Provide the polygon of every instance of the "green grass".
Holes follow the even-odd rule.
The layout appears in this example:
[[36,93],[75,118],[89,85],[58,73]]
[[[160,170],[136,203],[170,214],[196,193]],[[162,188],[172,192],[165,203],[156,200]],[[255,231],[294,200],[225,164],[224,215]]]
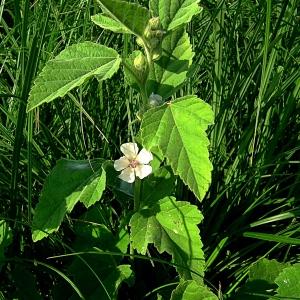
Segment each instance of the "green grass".
[[[194,93],[212,105],[215,115],[215,124],[210,131],[211,157],[214,168],[211,187],[201,207],[205,218],[201,231],[207,263],[207,281],[216,287],[220,284],[224,297],[232,295],[244,280],[250,266],[263,256],[286,262],[300,261],[297,247],[300,236],[299,215],[300,173],[299,169],[300,95],[300,48],[299,5],[297,0],[285,1],[265,1],[257,2],[248,0],[222,1],[202,1],[204,11],[195,18],[189,28],[195,54],[192,72],[187,84],[179,91],[178,95]],[[0,283],[0,290],[9,298],[14,291],[9,280],[9,268],[19,264],[24,265],[26,259],[37,259],[45,264],[46,257],[64,253],[65,249],[61,244],[70,242],[67,237],[58,236],[58,241],[48,241],[36,246],[31,242],[28,227],[44,181],[57,160],[61,158],[88,159],[98,157],[114,158],[118,156],[118,146],[136,132],[135,120],[137,95],[130,87],[120,85],[123,76],[119,72],[113,79],[100,84],[95,80],[72,92],[67,96],[28,114],[25,111],[29,90],[36,75],[48,59],[52,58],[68,45],[85,40],[92,40],[114,48],[125,55],[134,49],[133,39],[103,32],[90,22],[90,16],[98,12],[93,1],[40,1],[35,2],[3,0],[0,4],[0,194],[1,217],[8,220],[14,232],[14,242],[7,255],[14,259],[19,258],[18,263],[10,263],[0,272],[6,279]],[[51,291],[52,284],[58,280],[53,274],[43,275],[39,267],[35,274],[40,282],[45,276],[51,281],[42,288]],[[47,261],[48,267],[64,273],[66,267]],[[106,196],[105,204],[109,206],[111,194]],[[70,218],[65,223],[67,229],[72,222]],[[181,191],[185,197],[190,195],[185,191]]]

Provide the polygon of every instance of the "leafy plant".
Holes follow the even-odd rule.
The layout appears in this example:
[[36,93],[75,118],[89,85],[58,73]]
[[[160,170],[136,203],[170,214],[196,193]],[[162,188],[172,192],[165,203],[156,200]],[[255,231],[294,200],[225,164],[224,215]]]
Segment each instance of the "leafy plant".
[[[299,227],[299,115],[300,69],[299,1],[204,0],[156,1],[141,0],[115,1],[6,1],[0,3],[0,199],[1,211],[0,266],[0,299],[94,299],[253,299],[297,298],[300,232]],[[113,162],[128,143],[135,152]],[[200,111],[200,106],[207,112],[206,119]],[[133,144],[148,150],[137,151]]]
[[[153,244],[160,253],[166,252],[172,255],[172,261],[176,267],[181,283],[192,279],[205,290],[203,280],[205,266],[198,226],[203,217],[197,207],[174,197],[175,185],[166,188],[169,176],[177,175],[182,179],[201,201],[208,189],[212,167],[209,160],[208,141],[205,131],[213,121],[213,115],[210,106],[194,95],[178,98],[169,99],[184,81],[191,65],[193,55],[188,35],[185,28],[193,15],[199,13],[198,1],[179,2],[171,11],[166,5],[163,9],[158,1],[150,1],[150,6],[154,14],[151,19],[149,10],[136,4],[119,1],[99,0],[103,14],[92,17],[93,22],[106,29],[116,32],[135,34],[142,49],[129,63],[126,57],[121,59],[115,50],[104,46],[89,42],[80,43],[68,47],[47,63],[36,79],[30,93],[27,108],[28,113],[42,104],[63,96],[93,76],[99,81],[111,78],[122,62],[127,74],[141,95],[140,112],[141,125],[138,139],[145,148],[138,154],[137,143],[124,143],[121,147],[124,156],[113,164],[117,171],[122,171],[120,178],[130,184],[134,183],[134,203],[124,215],[130,227],[130,254],[139,253],[143,255],[147,254],[149,244]],[[80,201],[88,208],[100,200],[106,184],[106,167],[110,162],[102,159],[91,161],[60,160],[48,177],[34,215],[32,228],[34,241],[40,240],[57,230],[66,214],[72,211],[76,203]],[[158,179],[155,173],[148,179],[141,180],[151,172],[152,167],[148,165],[155,155],[160,161],[157,165]],[[154,194],[143,187],[151,180],[153,184],[161,183],[162,193]],[[165,104],[150,102],[151,97],[165,99]],[[165,165],[171,165],[172,173],[162,171]],[[179,291],[171,297],[178,299]],[[115,186],[112,191],[121,187]],[[106,290],[107,295],[113,296]]]

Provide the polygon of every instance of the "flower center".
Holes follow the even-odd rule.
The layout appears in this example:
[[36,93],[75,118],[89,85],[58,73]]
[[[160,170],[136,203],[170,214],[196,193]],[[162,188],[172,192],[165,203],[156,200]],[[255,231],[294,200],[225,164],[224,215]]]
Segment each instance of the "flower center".
[[139,164],[137,160],[131,160],[129,164],[130,167],[133,168],[137,168],[135,167]]

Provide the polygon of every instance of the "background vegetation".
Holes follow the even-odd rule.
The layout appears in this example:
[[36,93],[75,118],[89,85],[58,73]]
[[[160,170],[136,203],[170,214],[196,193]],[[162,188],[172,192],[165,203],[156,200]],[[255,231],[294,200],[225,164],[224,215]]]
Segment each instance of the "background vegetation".
[[[300,9],[298,0],[257,1],[249,0],[225,1],[203,1],[203,12],[195,18],[189,28],[195,54],[193,66],[187,83],[177,94],[182,96],[192,92],[212,105],[216,119],[210,133],[212,162],[214,167],[211,187],[201,207],[204,217],[201,232],[207,264],[206,282],[222,292],[224,298],[231,297],[244,282],[251,266],[262,257],[274,258],[281,262],[299,263],[300,226],[299,221],[300,182],[299,161],[300,105],[299,101],[300,75]],[[13,233],[1,271],[0,290],[6,298],[37,299],[42,292],[42,298],[59,299],[59,283],[67,272],[68,259],[50,260],[46,257],[68,253],[72,244],[76,221],[86,210],[79,206],[64,223],[63,228],[52,238],[34,244],[31,240],[30,227],[32,215],[46,177],[59,158],[88,159],[97,157],[118,158],[118,146],[134,134],[128,124],[136,119],[138,97],[129,86],[120,84],[123,80],[121,71],[109,81],[100,84],[95,80],[59,99],[26,115],[26,101],[35,76],[49,59],[54,57],[67,46],[80,41],[91,40],[111,47],[126,55],[135,49],[131,37],[102,32],[89,18],[100,10],[94,1],[25,1],[1,0],[0,5],[0,218],[7,221]],[[149,291],[173,279],[172,268],[164,268],[165,282],[151,271],[151,264],[137,262],[137,269],[148,267],[150,274],[141,275],[139,284],[134,291],[121,286],[120,299],[142,299]],[[108,191],[101,203],[101,211],[112,208],[113,212],[104,220],[110,228],[114,228],[115,221],[122,218],[122,206],[131,204],[117,203]],[[179,191],[184,199],[200,205],[184,187]],[[26,288],[20,273],[37,286],[34,290]],[[138,2],[147,5],[147,0]]]

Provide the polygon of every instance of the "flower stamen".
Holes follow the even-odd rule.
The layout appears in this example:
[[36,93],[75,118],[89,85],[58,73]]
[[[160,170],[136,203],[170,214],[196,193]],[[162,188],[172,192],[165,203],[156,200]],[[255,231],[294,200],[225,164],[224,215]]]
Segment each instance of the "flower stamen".
[[136,168],[139,163],[137,163],[139,162],[135,160],[131,160],[129,164],[130,167],[135,168]]

